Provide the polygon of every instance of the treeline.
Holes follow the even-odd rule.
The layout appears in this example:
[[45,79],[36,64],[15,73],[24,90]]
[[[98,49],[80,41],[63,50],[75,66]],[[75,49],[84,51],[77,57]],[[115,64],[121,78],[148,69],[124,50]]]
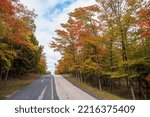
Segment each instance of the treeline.
[[19,3],[19,0],[0,0],[0,80],[7,80],[9,76],[12,77],[20,77],[28,73],[46,73],[46,59],[44,54],[42,54],[43,50],[43,47],[39,45],[34,34],[35,30],[36,27],[34,23],[34,19],[36,16],[33,11],[28,10],[26,7]]
[[150,47],[150,2],[146,2],[141,0],[97,0],[97,4],[95,5],[75,9],[73,12],[69,13],[69,18],[67,22],[60,25],[64,28],[60,30],[56,30],[57,35],[50,44],[52,48],[58,51],[62,54],[62,58],[58,62],[58,64],[55,73],[58,74],[70,73],[79,78],[81,82],[89,83],[95,87],[97,87],[101,90],[105,90],[130,98],[137,99],[135,98],[145,99],[150,98]]

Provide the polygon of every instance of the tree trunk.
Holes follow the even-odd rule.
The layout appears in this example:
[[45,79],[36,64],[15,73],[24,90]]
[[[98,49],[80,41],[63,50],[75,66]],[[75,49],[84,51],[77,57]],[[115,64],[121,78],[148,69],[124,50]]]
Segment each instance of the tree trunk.
[[110,79],[110,87],[109,91],[112,92],[112,79]]
[[129,82],[128,78],[124,78],[126,79],[127,90],[129,91]]
[[2,71],[0,71],[0,82],[2,79]]
[[6,71],[5,81],[9,80],[8,79],[8,76],[9,70]]
[[79,73],[75,72],[75,77],[78,78],[78,74]]
[[87,84],[87,77],[83,78],[85,79],[85,83]]
[[2,79],[2,74],[0,74],[0,83]]
[[139,97],[143,96],[144,99],[146,99],[146,95],[145,95],[143,90],[142,87],[142,81],[139,76],[138,80],[139,88]]
[[128,60],[126,50],[126,48],[125,43],[123,38],[122,41],[122,55],[123,61],[127,61]]
[[2,67],[0,63],[0,83],[2,79]]
[[113,71],[112,67],[113,65],[113,39],[110,39],[110,63],[111,71]]
[[80,79],[79,73],[77,71],[77,79]]
[[135,95],[133,86],[131,86],[130,90],[131,88],[131,91],[132,99],[135,100]]
[[146,101],[147,98],[146,95],[143,90],[144,89],[140,88],[140,91],[143,96],[143,97]]
[[[127,30],[123,30],[122,28],[120,29],[121,37],[122,51],[122,58],[124,62],[127,61],[128,61],[128,58],[126,50],[127,52],[126,48],[126,44],[125,41],[127,38],[126,33],[127,35]],[[124,70],[126,74],[130,75],[130,71],[128,65],[124,65]],[[130,90],[128,78],[126,78],[126,82],[128,93]]]
[[83,82],[83,79],[81,73],[80,76],[80,81]]
[[133,83],[134,82],[130,81],[130,87],[132,98],[133,100],[137,99],[135,97],[134,86],[133,88]]
[[100,78],[98,79],[99,85],[99,89],[101,92],[102,88],[101,83],[101,79]]

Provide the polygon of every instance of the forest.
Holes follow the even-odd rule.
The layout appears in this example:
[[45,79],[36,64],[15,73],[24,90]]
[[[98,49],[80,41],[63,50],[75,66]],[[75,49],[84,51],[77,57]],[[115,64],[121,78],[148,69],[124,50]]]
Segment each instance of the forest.
[[39,43],[36,38],[34,33],[36,28],[34,21],[37,15],[32,11],[28,10],[24,5],[19,2],[19,0],[0,0],[0,81],[7,80],[11,77],[12,78],[20,78],[24,75],[28,74],[29,73],[34,73],[45,74],[46,72],[46,58],[44,53],[43,55],[43,47],[39,45]]
[[57,67],[55,71],[56,74],[71,74],[82,82],[89,84],[94,87],[99,88],[99,90],[103,90],[120,95],[129,99],[150,99],[150,2],[143,0],[96,0],[97,4],[91,6],[83,7],[78,8],[68,14],[69,17],[67,22],[61,24],[62,29],[57,29],[56,32],[57,36],[54,37],[52,42],[50,43],[50,47],[59,52],[63,56],[58,62]]

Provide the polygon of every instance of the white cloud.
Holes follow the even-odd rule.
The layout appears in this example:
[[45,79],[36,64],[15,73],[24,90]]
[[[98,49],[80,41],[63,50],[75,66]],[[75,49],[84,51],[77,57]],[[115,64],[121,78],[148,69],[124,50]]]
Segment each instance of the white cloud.
[[[30,9],[35,9],[35,13],[39,15],[38,16],[35,20],[36,28],[37,26],[36,32],[35,34],[40,44],[44,46],[44,53],[46,53],[48,70],[49,70],[52,72],[54,71],[55,67],[54,65],[57,61],[61,57],[59,53],[55,52],[53,52],[53,49],[49,48],[49,44],[52,40],[52,37],[55,36],[55,32],[54,31],[59,28],[61,28],[60,25],[60,23],[64,23],[67,21],[68,17],[68,13],[73,11],[75,8],[82,7],[94,4],[96,3],[95,0],[77,0],[75,1],[71,4],[62,9],[61,13],[59,8],[58,10],[55,6],[63,4],[65,2],[70,0],[20,0],[21,2],[22,3]],[[54,8],[55,10],[49,13],[50,10],[53,10]]]

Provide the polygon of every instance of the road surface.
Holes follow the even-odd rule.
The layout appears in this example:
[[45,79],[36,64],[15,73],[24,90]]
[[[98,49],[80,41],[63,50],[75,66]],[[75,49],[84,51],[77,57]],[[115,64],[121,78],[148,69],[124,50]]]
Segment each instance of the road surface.
[[45,76],[41,76],[38,80],[35,81],[31,84],[20,91],[14,94],[7,99],[11,100],[57,100],[59,99],[56,92],[54,80],[53,76],[49,75],[43,75]]
[[33,82],[33,83],[21,90],[11,95],[8,99],[9,100],[59,100],[57,99],[64,100],[95,100],[97,99],[93,97],[83,91],[75,86],[71,83],[61,76],[59,75],[55,75],[54,77],[51,75],[45,75],[43,76],[42,76],[37,80]]

